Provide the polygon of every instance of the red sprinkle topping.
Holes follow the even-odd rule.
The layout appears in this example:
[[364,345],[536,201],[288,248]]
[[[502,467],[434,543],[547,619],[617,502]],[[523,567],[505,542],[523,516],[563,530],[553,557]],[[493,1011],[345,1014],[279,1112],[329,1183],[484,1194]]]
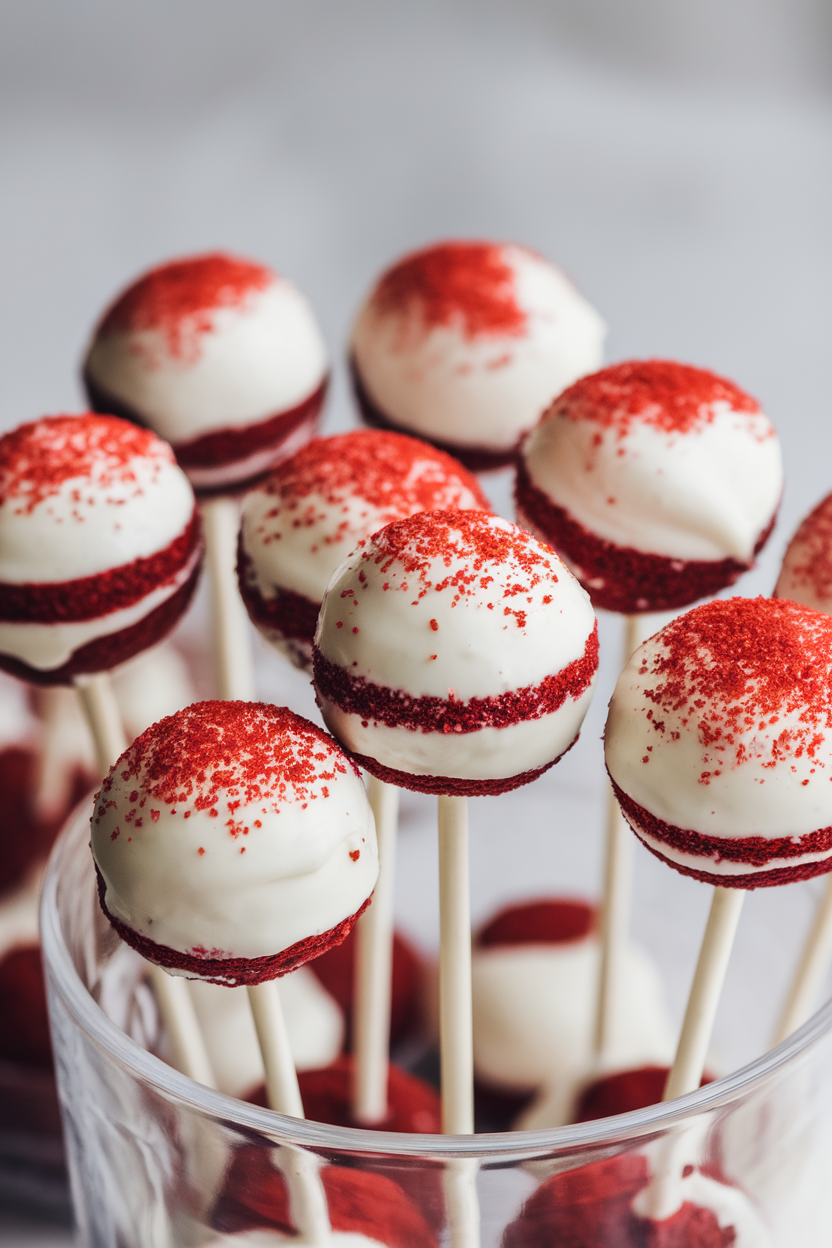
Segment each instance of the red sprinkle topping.
[[696,608],[667,625],[652,641],[639,673],[657,678],[654,685],[643,693],[654,708],[646,713],[655,731],[663,737],[670,731],[663,714],[695,724],[704,750],[700,782],[706,784],[724,769],[752,759],[771,769],[786,760],[807,756],[819,768],[826,767],[825,734],[832,726],[832,618],[789,601],[760,598],[715,601]]
[[276,279],[274,273],[262,265],[221,253],[213,253],[171,262],[151,270],[126,289],[104,315],[97,330],[98,338],[114,333],[159,330],[165,333],[169,354],[176,358],[198,358],[200,336],[214,330],[213,313],[220,308],[241,307],[251,294],[264,289]]
[[[12,498],[21,500],[20,513],[30,512],[45,499],[57,495],[65,481],[85,478],[98,490],[136,482],[135,462],[137,458],[164,463],[175,462],[170,447],[151,432],[111,416],[87,413],[82,415],[60,415],[48,417],[21,426],[0,438],[0,504]],[[84,486],[79,485],[76,501],[81,505],[87,503]]]
[[799,592],[802,587],[808,588],[816,601],[825,601],[832,598],[832,494],[829,494],[801,523],[787,550],[780,579],[787,591],[784,595],[799,601]]
[[[491,509],[475,477],[448,455],[417,440],[400,434],[372,430],[316,439],[278,467],[263,489],[278,500],[258,532],[265,546],[279,538],[266,523],[287,511],[294,512],[293,527],[299,529],[317,525],[328,516],[310,495],[322,497],[328,506],[340,509],[332,531],[323,540],[327,546],[338,542],[349,532],[355,530],[362,517],[371,517],[376,528],[418,512],[475,507],[487,511]],[[350,499],[364,500],[368,506],[357,515],[348,505]]]
[[[581,379],[566,390],[555,402],[549,412],[576,422],[590,421],[605,429],[614,429],[622,439],[637,421],[668,433],[687,433],[700,429],[714,420],[716,403],[725,403],[736,412],[759,416],[760,408],[756,401],[733,383],[707,370],[664,360],[626,362],[609,367]],[[775,436],[771,428],[763,436]]]
[[115,785],[137,781],[123,815],[124,824],[139,826],[147,800],[174,808],[186,818],[194,811],[221,818],[231,837],[250,834],[251,828],[238,817],[241,807],[257,804],[257,814],[279,813],[285,803],[308,803],[326,795],[325,785],[352,766],[335,742],[320,729],[286,709],[264,704],[228,701],[200,702],[163,719],[142,733],[103,782],[95,818],[97,822]]
[[513,271],[501,245],[478,242],[449,242],[438,244],[408,255],[381,277],[372,296],[374,308],[382,314],[417,315],[426,331],[441,326],[459,328],[468,339],[500,335],[520,337],[525,331],[527,316],[516,300]]

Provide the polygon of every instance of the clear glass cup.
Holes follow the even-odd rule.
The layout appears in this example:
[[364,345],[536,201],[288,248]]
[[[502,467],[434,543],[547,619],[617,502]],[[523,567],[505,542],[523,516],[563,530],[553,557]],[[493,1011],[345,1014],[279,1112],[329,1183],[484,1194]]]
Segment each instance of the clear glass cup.
[[[139,957],[120,943],[99,910],[88,842],[88,810],[84,808],[69,822],[52,855],[42,899],[42,937],[59,1089],[65,1125],[72,1191],[82,1244],[126,1248],[170,1248],[174,1245],[206,1245],[247,1224],[239,1209],[256,1199],[266,1174],[284,1183],[294,1222],[313,1225],[323,1186],[380,1175],[399,1184],[437,1240],[457,1248],[495,1248],[532,1193],[551,1176],[623,1155],[647,1155],[654,1174],[651,1200],[662,1201],[661,1179],[683,1161],[717,1170],[732,1186],[725,1189],[732,1200],[746,1202],[752,1213],[735,1247],[828,1248],[832,1230],[832,1003],[781,1046],[736,1072],[672,1104],[554,1130],[453,1137],[396,1134],[335,1127],[291,1119],[206,1089],[180,1074],[144,1048],[158,1025]],[[364,1202],[380,1218],[373,1243],[386,1242],[383,1227],[389,1184]],[[591,1246],[617,1248],[621,1241],[599,1232]],[[400,1227],[389,1244],[410,1246]]]

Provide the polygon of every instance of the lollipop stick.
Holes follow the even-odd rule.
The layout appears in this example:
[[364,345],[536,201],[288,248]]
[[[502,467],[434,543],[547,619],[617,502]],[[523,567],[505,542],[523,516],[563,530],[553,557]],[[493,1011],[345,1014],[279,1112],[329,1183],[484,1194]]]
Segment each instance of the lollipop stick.
[[693,981],[675,1059],[664,1090],[663,1100],[667,1101],[684,1095],[696,1089],[700,1085],[717,1009],[744,900],[744,890],[716,887]]
[[470,1134],[474,1131],[471,949],[470,905],[468,861],[468,820],[467,799],[463,797],[439,796],[438,805],[440,924],[440,1048],[443,1133]]
[[294,1063],[291,1052],[277,984],[274,979],[260,984],[248,986],[247,993],[264,1064],[267,1099],[270,1108],[292,1117],[303,1118],[304,1112]]
[[254,695],[254,680],[250,630],[247,614],[239,594],[235,572],[239,518],[238,505],[233,498],[217,497],[202,501],[202,513],[206,542],[206,555],[212,606],[216,669],[220,699],[252,701]]
[[355,1065],[353,1096],[353,1110],[356,1121],[368,1125],[380,1122],[387,1116],[387,1094],[390,1027],[395,859],[399,796],[398,789],[373,777],[368,778],[368,795],[375,819],[379,853],[379,874],[371,904],[359,921],[357,936],[355,997]]
[[799,964],[775,1031],[772,1044],[777,1045],[788,1037],[809,1018],[820,991],[822,981],[832,957],[832,873],[827,878],[826,888],[804,947]]
[[[616,1022],[620,1014],[621,964],[625,947],[629,923],[634,837],[622,815],[613,792],[609,787],[600,939],[600,959],[595,1038],[595,1056],[600,1064],[614,1051],[616,1036]],[[622,668],[641,642],[640,617],[626,616]]]
[[[181,978],[169,976],[159,967],[148,962],[147,977],[152,986],[158,1007],[172,1047],[173,1065],[184,1074],[208,1087],[217,1087],[186,982]],[[92,734],[100,773],[104,777],[127,747],[126,737],[110,679],[107,672],[75,677],[75,686]]]

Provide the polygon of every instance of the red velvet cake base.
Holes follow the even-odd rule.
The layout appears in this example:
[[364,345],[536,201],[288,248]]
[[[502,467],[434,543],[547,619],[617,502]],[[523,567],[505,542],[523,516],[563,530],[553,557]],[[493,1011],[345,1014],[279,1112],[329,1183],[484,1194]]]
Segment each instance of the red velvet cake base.
[[[670,1068],[661,1066],[649,1065],[618,1071],[600,1078],[587,1086],[580,1095],[573,1121],[579,1123],[626,1113],[660,1103],[662,1099]],[[704,1086],[713,1080],[712,1076],[704,1074],[700,1086]]]
[[[511,791],[536,780],[558,762],[563,754],[538,769],[528,771],[509,777],[490,780],[466,779],[438,776],[416,775],[385,766],[371,757],[352,752],[343,747],[356,764],[384,782],[413,791],[434,795],[463,796],[478,796],[497,795]],[[564,753],[576,743],[577,736]]]
[[592,1165],[558,1174],[543,1183],[526,1202],[518,1218],[506,1228],[501,1248],[729,1248],[737,1241],[733,1227],[720,1228],[714,1212],[687,1202],[670,1218],[659,1223],[638,1217],[631,1208],[631,1202],[649,1179],[647,1160],[642,1154],[633,1153],[620,1155]]
[[0,1060],[45,1070],[52,1070],[52,1051],[46,1001],[45,982],[40,950],[37,945],[16,946],[0,960]]
[[[352,1054],[343,1054],[327,1068],[297,1072],[305,1115],[308,1120],[344,1127],[361,1127],[365,1125],[354,1119],[352,1111],[352,1097],[354,1074],[354,1058]],[[441,1099],[433,1087],[391,1063],[388,1068],[388,1115],[383,1121],[373,1124],[372,1129],[383,1131],[429,1134],[441,1134]],[[253,1103],[267,1106],[265,1087],[261,1085],[245,1099]]]
[[38,758],[34,751],[18,746],[12,746],[0,751],[0,896],[20,883],[31,866],[46,857],[68,813],[91,788],[92,780],[79,770],[72,776],[67,804],[48,820],[37,819],[34,809],[34,797],[38,764]]
[[266,599],[251,582],[250,575],[251,561],[239,543],[238,547],[237,570],[239,590],[251,619],[259,626],[276,631],[288,641],[299,641],[307,644],[311,649],[321,604],[316,603],[293,591],[279,588],[275,597]]
[[177,591],[147,615],[132,625],[115,633],[99,637],[76,650],[65,664],[55,669],[37,669],[9,655],[0,654],[0,669],[27,682],[39,685],[72,685],[74,676],[111,670],[161,641],[175,626],[189,605],[201,573],[201,562],[197,563],[190,577]]
[[[422,1019],[423,969],[420,957],[410,944],[398,932],[394,932],[391,985],[390,1042],[392,1046],[419,1031]],[[354,927],[341,943],[333,947],[309,963],[309,968],[324,987],[337,1001],[345,1017],[345,1044],[351,1044],[357,934]]]
[[354,395],[363,420],[370,427],[385,429],[419,438],[454,457],[471,471],[478,472],[492,471],[505,467],[515,461],[520,443],[525,434],[521,435],[512,447],[502,449],[483,446],[465,446],[430,437],[422,431],[410,428],[398,423],[379,408],[370,397],[362,381],[354,359],[350,358],[350,369]]
[[296,969],[344,939],[354,924],[370,903],[371,898],[367,899],[359,910],[328,931],[298,942],[274,955],[255,958],[220,958],[200,957],[182,952],[157,943],[138,933],[128,925],[110,913],[105,904],[106,885],[96,865],[98,892],[101,909],[122,940],[156,965],[184,973],[186,977],[196,978],[232,987],[262,983],[282,976]]
[[[533,528],[567,560],[589,595],[595,607],[625,614],[634,614],[683,608],[732,584],[753,565],[730,558],[712,561],[683,561],[619,546],[596,536],[579,524],[532,482],[524,463],[519,460],[515,492],[519,524],[527,518]],[[776,518],[776,513],[757,541],[754,552],[755,556],[767,542]],[[591,583],[601,581],[601,586]]]
[[475,949],[547,944],[560,945],[586,939],[594,935],[597,929],[597,907],[579,898],[542,898],[504,907],[475,934]]
[[[310,437],[316,426],[326,395],[329,380],[328,375],[313,393],[297,406],[247,426],[217,430],[192,441],[172,445],[182,469],[215,468],[226,464],[230,467],[272,447],[276,450],[304,424],[310,424]],[[92,411],[114,415],[146,427],[148,423],[141,413],[125,401],[115,397],[96,381],[85,366],[82,379]],[[233,489],[246,488],[269,472],[267,467],[241,482],[233,482]],[[210,487],[197,492],[210,494],[215,491]],[[225,485],[216,489],[226,491],[232,487]]]
[[[758,871],[738,874],[721,874],[714,870],[698,869],[683,865],[661,854],[651,842],[643,841],[648,850],[676,871],[715,886],[746,889],[775,886],[828,873],[832,868],[832,826],[800,837],[796,841],[789,837],[769,839],[758,837],[718,838],[670,825],[653,815],[627,795],[610,776],[616,798],[627,821],[637,836],[641,830],[651,837],[687,854],[701,856],[703,860],[731,862],[758,866]],[[828,854],[825,859],[765,870],[766,864],[775,859],[787,859],[818,852]]]
[[[324,1166],[320,1172],[327,1203],[331,1226],[334,1231],[360,1233],[388,1248],[437,1248],[437,1237],[420,1211],[398,1183],[378,1173],[336,1166]],[[211,1215],[212,1224],[219,1232],[232,1233],[261,1228],[292,1234],[289,1194],[283,1175],[271,1165],[269,1150],[245,1146],[236,1151],[226,1176],[224,1186]]]

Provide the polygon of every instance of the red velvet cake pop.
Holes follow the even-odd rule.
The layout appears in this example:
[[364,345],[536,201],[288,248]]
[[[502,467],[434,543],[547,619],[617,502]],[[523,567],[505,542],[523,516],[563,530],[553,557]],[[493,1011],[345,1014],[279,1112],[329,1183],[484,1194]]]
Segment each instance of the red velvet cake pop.
[[490,508],[475,479],[456,460],[420,441],[395,433],[374,430],[353,432],[311,442],[277,468],[264,484],[248,493],[244,503],[238,569],[240,590],[252,620],[268,641],[285,651],[299,666],[310,666],[314,633],[321,602],[332,574],[359,542],[387,524],[422,511]]
[[232,985],[261,983],[287,973],[342,939],[369,902],[378,871],[373,819],[359,774],[331,737],[288,710],[258,703],[204,702],[162,720],[138,737],[104,779],[92,820],[92,840],[102,908],[122,938],[151,961],[174,973]]
[[774,592],[775,597],[789,599],[827,614],[832,614],[832,494],[830,494],[803,520],[788,546]]
[[771,532],[782,492],[782,466],[776,431],[754,400],[733,384],[707,371],[667,361],[651,360],[616,364],[577,382],[557,398],[524,443],[518,467],[516,495],[519,521],[544,537],[569,564],[598,607],[629,614],[679,608],[730,585],[749,567]]
[[190,601],[200,570],[202,539],[193,493],[167,445],[155,436],[113,416],[50,416],[0,437],[0,668],[42,685],[68,683],[78,674],[107,671],[157,642],[175,625]]
[[294,452],[313,433],[326,391],[327,367],[324,345],[309,304],[291,283],[260,264],[219,253],[175,260],[146,273],[121,294],[98,324],[84,362],[84,381],[94,409],[117,413],[152,428],[169,442],[197,490],[235,489],[269,471],[282,458]]
[[397,428],[442,446],[472,468],[494,468],[511,461],[521,438],[556,394],[580,376],[600,366],[605,326],[565,275],[538,254],[521,246],[474,241],[438,242],[404,257],[381,276],[359,313],[352,333],[351,360],[356,393],[363,417],[369,424]]

